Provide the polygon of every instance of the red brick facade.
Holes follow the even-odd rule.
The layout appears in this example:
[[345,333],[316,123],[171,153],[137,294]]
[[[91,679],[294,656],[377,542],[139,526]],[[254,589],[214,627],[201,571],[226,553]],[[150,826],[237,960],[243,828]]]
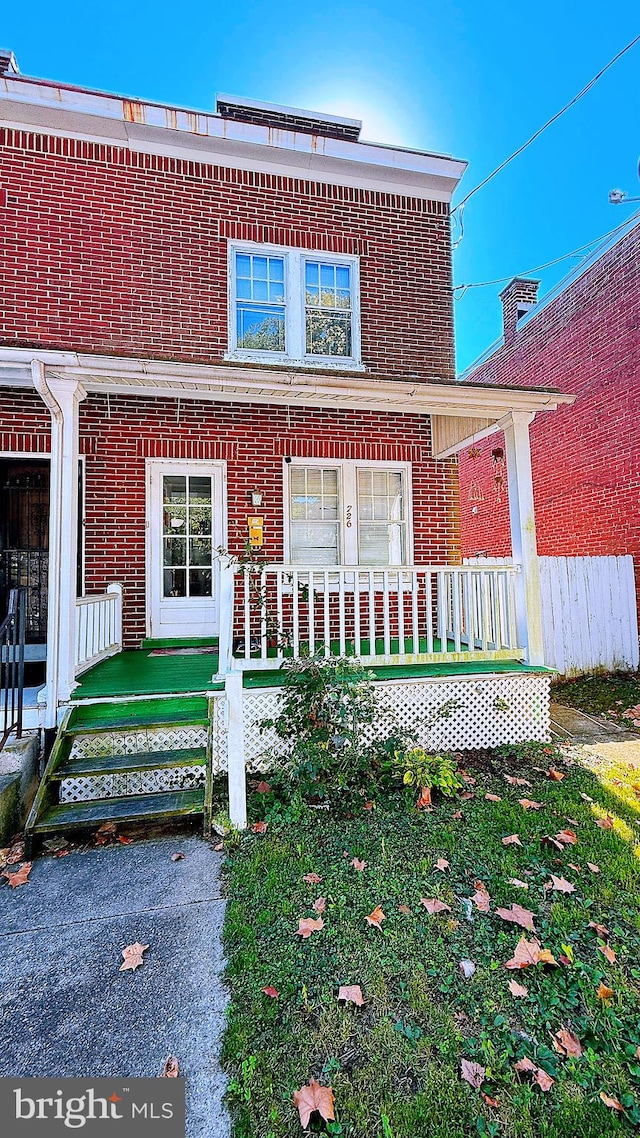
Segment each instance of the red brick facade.
[[[539,554],[548,555],[633,554],[640,584],[640,228],[638,224],[578,279],[522,327],[509,342],[498,349],[466,379],[519,386],[551,386],[578,396],[574,405],[550,414],[539,413],[530,429]],[[504,446],[503,435],[497,434],[477,444],[479,455],[474,461],[466,450],[459,456],[460,500],[463,554],[486,552],[494,556],[510,555],[508,496],[494,478],[502,472],[491,458],[491,451]]]
[[448,205],[438,202],[202,164],[97,144],[3,128],[0,133],[4,243],[0,343],[195,362],[220,362],[227,350],[227,245],[230,237],[361,255],[362,360],[373,374],[453,378],[453,346]]

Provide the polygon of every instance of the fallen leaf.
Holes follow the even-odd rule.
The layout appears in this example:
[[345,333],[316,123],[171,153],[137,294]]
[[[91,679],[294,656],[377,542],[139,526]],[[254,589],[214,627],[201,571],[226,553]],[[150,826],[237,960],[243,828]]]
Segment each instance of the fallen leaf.
[[98,845],[104,845],[111,839],[115,839],[116,831],[117,827],[115,822],[106,822],[97,829],[94,836],[95,843]]
[[422,787],[420,795],[417,800],[416,805],[416,809],[432,809],[431,795],[431,791],[429,787]]
[[360,985],[346,985],[339,987],[338,1000],[343,1000],[347,1002],[353,1003],[358,1006],[362,1006],[364,1003]]
[[354,857],[350,863],[353,868],[359,872],[363,871],[367,864],[367,862],[363,860],[359,860],[358,858]]
[[480,881],[475,882],[476,891],[472,896],[471,900],[474,902],[479,911],[487,913],[490,911],[490,896],[484,884]]
[[517,834],[516,834],[501,838],[501,840],[503,845],[507,846],[510,845],[517,845],[521,847],[523,846]]
[[470,791],[466,791],[460,794],[460,799],[466,801],[471,800],[475,798],[475,793]]
[[573,845],[577,844],[577,834],[571,829],[566,828],[559,831],[555,836],[556,840],[565,845]]
[[269,783],[265,781],[260,781],[255,788],[256,793],[263,794],[267,794],[271,792],[271,787]]
[[169,1077],[174,1078],[179,1076],[179,1062],[176,1056],[169,1055],[166,1060],[163,1069],[161,1073],[161,1077]]
[[306,939],[310,937],[313,932],[321,930],[324,926],[324,921],[320,917],[316,919],[312,918],[301,918],[299,921],[299,926],[294,935],[300,935],[302,939]]
[[565,777],[565,773],[559,771],[551,767],[547,770],[547,776],[550,780],[555,781],[561,781]]
[[421,898],[421,903],[431,916],[440,912],[451,911],[450,906],[438,899],[433,899]]
[[[67,848],[68,844],[67,838],[59,837],[43,840],[43,847],[50,853],[54,854]],[[3,864],[7,864],[9,859],[4,859]],[[5,851],[0,851],[0,856],[3,852]]]
[[566,1056],[578,1058],[582,1056],[583,1050],[578,1038],[572,1030],[567,1028],[561,1028],[555,1034],[553,1038],[554,1047]]
[[262,992],[267,996],[274,999],[279,999],[279,992],[272,986],[262,987]]
[[597,997],[601,1000],[605,1001],[611,999],[614,995],[614,991],[606,985],[601,981],[598,986],[596,991]]
[[443,872],[450,868],[450,864],[448,860],[444,858],[438,858],[435,864],[435,868]]
[[470,785],[477,785],[477,779],[469,774],[464,768],[459,768],[459,773],[462,778],[464,782]]
[[118,842],[123,845],[127,845],[132,843],[132,839],[123,835],[118,835]]
[[213,846],[213,850],[216,852],[221,852],[224,848],[224,844],[221,840],[221,842],[217,843]]
[[311,907],[318,913],[321,913],[325,911],[326,907],[326,899],[323,897],[318,897]]
[[517,998],[522,997],[526,997],[528,994],[528,989],[524,986],[520,984],[512,978],[508,983],[509,990],[513,996]]
[[370,926],[381,929],[381,922],[387,918],[380,906],[376,906],[370,915],[366,915],[365,919]]
[[171,855],[171,859],[174,863],[185,859],[185,854],[181,852],[177,852]]
[[253,824],[251,828],[253,833],[258,834],[264,834],[268,827],[268,823],[264,821],[258,821]]
[[537,810],[541,808],[544,804],[527,798],[523,798],[518,800],[519,804],[526,810],[532,809]]
[[605,957],[609,963],[614,963],[617,957],[615,951],[607,945],[599,945],[598,949]]
[[580,792],[580,797],[585,801],[591,803],[593,803],[594,799],[584,792]]
[[537,1070],[536,1066],[528,1057],[524,1057],[514,1064],[514,1070],[521,1072],[533,1072]]
[[129,970],[134,970],[143,963],[143,954],[149,947],[149,945],[143,945],[138,942],[129,945],[121,952],[125,962],[120,966],[120,971]]
[[624,1109],[621,1104],[617,1099],[610,1096],[603,1091],[601,1091],[599,1096],[604,1105],[612,1109],[622,1112]]
[[517,785],[522,786],[531,787],[532,784],[527,780],[523,778],[516,777],[505,774],[504,776],[505,780],[511,785]]
[[534,914],[517,904],[512,904],[510,909],[500,908],[496,908],[496,914],[504,920],[514,923],[531,932],[535,932],[534,919]]
[[4,870],[2,874],[8,881],[11,888],[16,888],[28,882],[28,878],[32,867],[32,862],[27,862],[22,865],[18,871],[12,872],[8,870]]
[[476,966],[471,960],[465,959],[459,962],[459,967],[463,974],[465,979],[469,979],[476,971]]
[[529,941],[522,937],[519,941],[516,947],[513,958],[506,962],[504,966],[509,969],[520,969],[540,963],[556,964],[556,962],[550,950],[541,948],[540,943],[535,939]]
[[600,874],[600,869],[598,865],[594,863],[587,862],[587,865],[590,871],[594,874]]
[[488,1095],[481,1091],[481,1095],[486,1104],[491,1107],[497,1108],[499,1107],[499,1103],[497,1099],[492,1098]]
[[462,1058],[461,1061],[461,1078],[466,1081],[475,1089],[479,1089],[485,1077],[485,1068],[475,1062]]
[[410,915],[412,911],[408,905],[404,904],[400,904],[398,907],[399,912],[405,915]]
[[569,868],[571,868],[575,872],[579,874],[582,872],[580,866],[573,863],[569,863]]
[[2,851],[4,864],[9,865],[18,864],[24,860],[25,852],[25,844],[23,838],[16,838],[11,843],[9,847]]
[[331,1086],[325,1088],[312,1078],[309,1085],[305,1085],[294,1093],[293,1101],[298,1110],[301,1124],[304,1130],[308,1127],[311,1114],[317,1111],[325,1121],[334,1121],[335,1117],[333,1106],[335,1099]]
[[363,809],[370,811],[374,810],[376,804],[372,801],[366,801],[363,805]]
[[575,892],[575,886],[562,877],[558,877],[551,873],[551,882],[545,883],[544,888],[568,894]]
[[491,793],[485,793],[485,799],[492,802],[501,802],[502,798],[501,797]]
[[554,1079],[542,1068],[538,1067],[534,1076],[533,1081],[539,1085],[542,1091],[546,1092],[549,1091],[554,1083]]
[[511,878],[513,879],[508,879],[508,883],[509,883],[517,887],[525,890],[529,890],[529,885],[519,879]]
[[588,928],[593,928],[603,940],[607,940],[610,934],[608,929],[602,924],[592,921],[588,923]]
[[303,876],[302,880],[310,884],[316,884],[320,883],[324,879],[313,871]]
[[[543,835],[540,840],[542,845],[547,846],[552,846],[556,849],[563,853],[564,847],[562,843],[556,838],[551,837],[547,835]],[[561,864],[560,862],[557,863]]]
[[604,830],[611,830],[613,827],[613,817],[610,815],[608,815],[604,818],[596,820],[596,825]]
[[463,814],[461,810],[458,810],[453,813],[452,818],[452,819],[456,820],[460,820],[463,818]]

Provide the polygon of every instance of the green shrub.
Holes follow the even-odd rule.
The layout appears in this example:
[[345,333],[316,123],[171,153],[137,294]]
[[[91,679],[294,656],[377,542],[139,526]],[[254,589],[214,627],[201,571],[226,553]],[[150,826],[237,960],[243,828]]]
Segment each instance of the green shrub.
[[401,779],[404,786],[420,790],[423,788],[436,789],[450,798],[462,789],[463,781],[456,768],[455,760],[451,756],[427,753],[423,747],[413,746],[407,749],[396,751],[394,756],[396,775]]

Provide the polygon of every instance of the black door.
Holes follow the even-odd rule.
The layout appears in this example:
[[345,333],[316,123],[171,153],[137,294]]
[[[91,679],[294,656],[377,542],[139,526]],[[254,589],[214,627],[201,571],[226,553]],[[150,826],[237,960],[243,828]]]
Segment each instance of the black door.
[[27,642],[34,644],[46,642],[47,620],[49,501],[50,470],[48,460],[2,459],[0,463],[0,619],[7,613],[10,588],[27,586]]

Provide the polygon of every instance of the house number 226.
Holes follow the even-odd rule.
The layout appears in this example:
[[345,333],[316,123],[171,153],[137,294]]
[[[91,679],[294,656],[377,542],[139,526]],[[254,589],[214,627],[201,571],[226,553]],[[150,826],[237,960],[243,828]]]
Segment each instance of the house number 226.
[[352,506],[348,505],[346,511],[346,527],[351,529],[352,523]]

